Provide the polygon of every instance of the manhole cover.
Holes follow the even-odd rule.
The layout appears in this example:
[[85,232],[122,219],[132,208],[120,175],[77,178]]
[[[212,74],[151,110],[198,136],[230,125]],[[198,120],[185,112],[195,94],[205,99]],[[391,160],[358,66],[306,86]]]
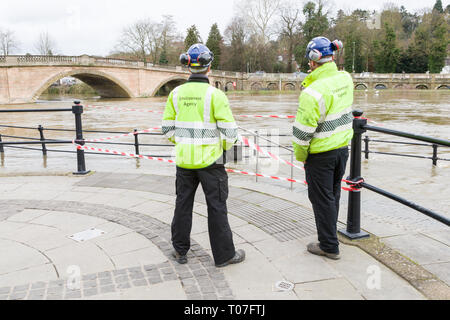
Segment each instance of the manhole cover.
[[275,284],[275,287],[277,291],[284,291],[282,292],[292,291],[294,288],[294,284],[284,280],[282,281],[280,281]]
[[84,242],[93,239],[102,235],[106,233],[100,229],[92,228],[69,236],[69,238],[78,242]]

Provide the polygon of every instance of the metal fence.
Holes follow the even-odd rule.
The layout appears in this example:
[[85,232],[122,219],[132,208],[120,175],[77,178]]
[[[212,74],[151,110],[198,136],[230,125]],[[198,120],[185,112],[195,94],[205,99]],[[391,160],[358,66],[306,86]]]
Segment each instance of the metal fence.
[[386,197],[403,204],[449,226],[450,226],[450,219],[442,215],[432,211],[410,201],[393,194],[389,192],[366,183],[361,172],[362,144],[362,135],[367,131],[372,131],[429,143],[440,146],[450,147],[450,141],[424,136],[383,128],[367,125],[367,119],[362,118],[363,112],[358,110],[353,112],[354,118],[353,124],[354,134],[351,145],[350,170],[350,176],[346,179],[347,183],[350,187],[349,192],[348,204],[347,229],[338,231],[350,239],[358,239],[370,236],[361,230],[360,226],[361,216],[361,189],[365,188]]

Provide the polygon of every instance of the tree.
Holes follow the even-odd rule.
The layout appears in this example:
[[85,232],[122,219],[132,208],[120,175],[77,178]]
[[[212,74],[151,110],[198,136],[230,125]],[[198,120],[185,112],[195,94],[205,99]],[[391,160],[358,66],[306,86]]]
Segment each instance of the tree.
[[287,72],[289,73],[293,72],[292,64],[293,60],[295,46],[299,43],[300,39],[300,24],[301,8],[297,6],[294,2],[289,1],[284,3],[281,7],[279,11],[280,18],[281,22],[280,29],[280,33],[281,39],[287,41],[287,55],[288,59],[287,66]]
[[279,8],[280,0],[244,0],[238,4],[239,15],[248,23],[249,28],[252,32],[252,35],[259,37],[263,45],[264,45],[270,41],[271,36],[275,33],[273,29],[274,25],[274,19]]
[[444,13],[442,2],[441,0],[437,0],[433,8],[433,11],[437,11],[437,12],[442,14],[443,13]]
[[54,40],[50,37],[49,33],[47,31],[41,33],[36,43],[35,44],[35,48],[38,53],[38,54],[52,56],[55,52],[55,44]]
[[447,56],[447,47],[449,43],[448,38],[448,24],[442,14],[439,14],[439,10],[433,10],[432,14],[431,25],[431,43],[428,62],[430,73],[440,73],[445,65],[445,60]]
[[334,27],[334,32],[333,36],[343,41],[344,43],[344,49],[343,53],[345,70],[350,71],[354,71],[359,73],[363,71],[368,71],[368,67],[369,53],[371,50],[369,38],[370,38],[369,29],[367,28],[366,21],[369,16],[368,12],[359,10],[355,10],[351,15],[345,16],[341,16],[340,19],[336,20],[336,24]]
[[0,53],[4,56],[10,55],[16,48],[17,50],[19,45],[14,35],[14,32],[10,30],[6,29],[7,30],[1,30],[0,28]]
[[187,31],[187,35],[184,42],[185,44],[185,49],[186,51],[193,45],[197,43],[201,43],[203,42],[201,38],[198,30],[196,26],[194,25],[192,25]]
[[166,65],[168,64],[167,53],[165,48],[163,48],[161,54],[160,53],[159,64],[162,65]]
[[164,15],[162,20],[160,24],[159,23],[160,33],[161,55],[165,55],[161,58],[160,56],[160,61],[167,61],[167,62],[162,64],[168,64],[168,60],[169,51],[175,49],[171,45],[176,39],[177,37],[176,24],[172,15]]
[[227,48],[222,54],[222,59],[227,70],[244,72],[247,71],[247,63],[248,61],[246,55],[246,24],[243,18],[239,17],[234,17],[230,24],[227,27],[225,31],[225,40],[227,43]]
[[314,37],[321,36],[325,35],[327,30],[329,29],[329,25],[328,16],[329,12],[326,8],[327,2],[323,0],[316,0],[314,1],[310,1],[305,4],[303,8],[303,13],[305,17],[305,22],[301,26],[302,40],[300,44],[296,47],[295,51],[295,55],[297,62],[300,62],[302,69],[307,69],[308,59],[305,58],[305,54],[306,48],[308,44]]
[[144,20],[140,20],[135,23],[123,29],[121,36],[119,40],[118,48],[127,51],[131,51],[135,56],[137,58],[146,64],[147,60],[148,46],[148,38],[150,25],[149,21]]
[[385,23],[384,28],[384,36],[381,41],[375,41],[374,45],[376,53],[375,54],[376,72],[387,73],[395,73],[400,57],[400,49],[397,47],[395,29],[387,23]]
[[223,44],[223,38],[220,33],[217,23],[216,23],[212,25],[206,45],[213,53],[214,55],[214,60],[211,67],[213,69],[217,69],[220,64],[221,58],[221,48]]

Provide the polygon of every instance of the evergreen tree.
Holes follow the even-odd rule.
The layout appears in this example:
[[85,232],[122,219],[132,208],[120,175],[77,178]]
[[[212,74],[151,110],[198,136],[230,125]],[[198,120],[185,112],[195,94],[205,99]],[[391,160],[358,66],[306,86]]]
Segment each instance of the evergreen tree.
[[396,71],[400,58],[400,49],[397,47],[395,30],[387,23],[385,23],[384,28],[384,38],[380,42],[376,41],[374,45],[376,49],[375,64],[376,72],[385,73],[393,73]]
[[186,51],[193,45],[197,43],[202,43],[202,41],[198,30],[196,26],[194,25],[192,25],[187,31],[187,35],[184,42],[185,44],[185,49]]
[[433,11],[436,11],[442,14],[443,13],[444,13],[442,2],[441,0],[437,0],[433,8]]
[[445,65],[445,59],[447,56],[448,36],[448,25],[445,20],[442,14],[437,13],[437,10],[432,12],[431,31],[432,36],[428,62],[429,70],[432,73],[440,73]]
[[296,61],[300,63],[302,69],[307,70],[308,61],[305,57],[306,48],[309,42],[315,37],[324,35],[329,28],[329,23],[327,13],[323,13],[323,3],[319,1],[319,4],[316,9],[316,3],[309,1],[311,2],[307,2],[303,8],[303,12],[305,17],[305,22],[301,26],[302,33],[303,37],[303,41],[295,49],[295,55]]
[[217,69],[220,64],[221,59],[221,50],[223,39],[220,33],[217,23],[216,23],[212,25],[206,45],[213,53],[214,55],[214,60],[211,67],[213,69]]
[[163,49],[160,55],[159,62],[160,65],[166,65],[168,64],[167,53],[166,48],[163,48]]

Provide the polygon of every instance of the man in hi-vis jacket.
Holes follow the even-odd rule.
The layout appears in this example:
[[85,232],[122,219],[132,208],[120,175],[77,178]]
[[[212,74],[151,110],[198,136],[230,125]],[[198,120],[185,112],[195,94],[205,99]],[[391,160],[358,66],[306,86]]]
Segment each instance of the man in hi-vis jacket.
[[213,55],[207,47],[201,44],[195,44],[184,54],[180,55],[180,62],[189,67],[191,75],[187,83],[177,87],[169,95],[164,113],[162,127],[163,132],[171,142],[175,143],[177,171],[176,176],[176,207],[171,227],[172,233],[172,242],[174,249],[174,258],[181,264],[187,263],[187,254],[190,248],[190,236],[192,225],[192,214],[195,194],[199,184],[201,184],[206,198],[208,210],[208,228],[211,247],[214,260],[217,267],[221,267],[241,262],[245,259],[245,251],[235,249],[228,219],[226,202],[228,197],[228,178],[224,165],[224,151],[231,149],[238,139],[238,128],[233,117],[226,94],[210,85],[207,75],[213,60]]
[[339,244],[337,236],[337,225],[341,187],[341,181],[345,173],[346,165],[349,155],[348,146],[353,136],[353,117],[352,113],[353,95],[353,81],[351,75],[344,71],[339,71],[334,61],[334,52],[342,48],[344,44],[337,40],[332,42],[324,37],[316,37],[308,44],[306,53],[312,72],[307,76],[302,84],[305,88],[300,95],[298,112],[293,128],[293,143],[296,159],[305,163],[306,177],[308,185],[308,195],[313,207],[318,235],[319,243],[310,243],[306,249],[311,253],[327,257],[331,259],[339,259]]

